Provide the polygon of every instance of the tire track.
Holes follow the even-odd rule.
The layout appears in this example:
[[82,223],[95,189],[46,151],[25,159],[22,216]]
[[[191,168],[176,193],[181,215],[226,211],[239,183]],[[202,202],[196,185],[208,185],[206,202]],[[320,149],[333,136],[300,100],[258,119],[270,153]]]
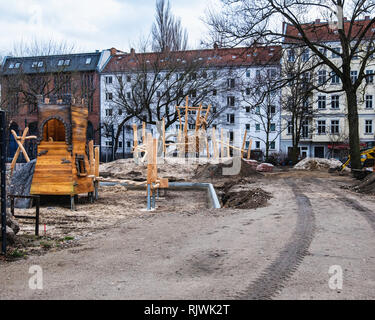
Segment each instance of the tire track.
[[[341,201],[343,203],[348,207],[355,210],[365,218],[370,225],[373,230],[375,231],[375,213],[371,210],[361,205],[357,200],[350,198],[347,197],[343,195],[331,187],[324,184],[325,188],[330,190],[331,192],[337,196],[337,200]],[[323,185],[323,183],[320,179],[314,178],[312,178],[309,180],[321,186]]]
[[291,187],[296,199],[298,207],[298,214],[296,227],[289,241],[279,255],[245,291],[245,292],[239,295],[237,299],[248,300],[269,300],[280,291],[283,289],[285,283],[297,269],[300,264],[308,252],[311,243],[314,236],[315,228],[315,218],[311,203],[308,197],[302,193],[295,183],[289,178],[284,181]]

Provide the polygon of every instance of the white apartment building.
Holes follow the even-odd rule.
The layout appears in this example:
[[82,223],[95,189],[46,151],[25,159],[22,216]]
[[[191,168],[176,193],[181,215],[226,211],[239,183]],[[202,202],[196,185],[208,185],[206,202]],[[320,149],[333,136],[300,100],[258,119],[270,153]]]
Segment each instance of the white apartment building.
[[[301,157],[334,157],[339,158],[343,156],[342,150],[348,150],[349,130],[347,115],[347,104],[345,92],[340,91],[342,84],[340,78],[332,72],[326,64],[314,69],[314,74],[310,75],[316,84],[326,91],[332,91],[332,93],[326,93],[314,90],[308,102],[312,107],[314,115],[312,120],[304,125],[302,137],[299,145]],[[374,77],[372,76],[365,80],[359,89],[358,100],[358,109],[360,141],[362,146],[374,141],[375,119],[375,90]],[[285,38],[284,52],[281,62],[282,67],[299,60],[305,62],[312,58],[311,50]],[[340,53],[340,45],[337,31],[322,28],[323,23],[316,19],[315,23],[306,25],[311,29],[315,24],[320,42]],[[290,116],[287,112],[282,112],[282,124],[283,130],[281,136],[281,152],[287,154],[292,145],[291,134],[288,123]],[[362,58],[358,55],[352,60],[351,71],[353,82],[357,79]],[[336,66],[341,67],[342,61],[340,56],[324,48],[320,48],[321,52],[334,62]],[[371,58],[364,73],[373,74],[375,69],[375,60]],[[292,34],[296,32],[293,26],[285,25],[284,34]],[[287,96],[289,88],[285,87],[282,92],[282,96]],[[368,17],[359,23],[369,21]]]
[[[198,88],[188,93],[190,104],[198,97],[203,97],[200,102],[203,106],[212,105],[210,114],[216,115],[208,130],[214,126],[219,129],[224,129],[225,137],[230,139],[230,143],[238,147],[242,146],[245,130],[247,134],[246,148],[250,139],[252,139],[252,150],[256,149],[265,152],[265,143],[266,139],[264,119],[265,108],[255,107],[255,100],[250,94],[257,78],[264,74],[270,74],[275,78],[280,72],[280,61],[281,47],[267,47],[224,49],[217,48],[205,50],[196,50],[172,53],[175,61],[183,66],[185,59],[192,56],[202,63],[200,69],[195,73],[198,79],[212,76],[212,82],[209,87]],[[116,102],[121,91],[124,99],[132,99],[132,82],[136,78],[134,71],[140,60],[151,64],[161,56],[154,53],[135,53],[133,49],[129,54],[113,55],[101,73],[101,92],[100,96],[101,110],[101,124],[113,124],[115,128],[127,115]],[[281,125],[280,114],[280,92],[274,92],[272,100],[272,116],[269,125],[269,153],[278,152],[280,147],[280,129]],[[133,118],[127,122],[119,136],[119,143],[117,153],[130,155],[133,147],[133,133],[132,126],[135,122],[140,129],[141,125],[139,119]],[[170,71],[161,69],[156,79],[161,82],[152,99],[157,100],[164,95],[167,87],[163,82]],[[112,137],[102,129],[102,151],[111,153]],[[179,125],[179,121],[177,121],[167,129],[167,136],[177,132]],[[179,79],[178,67],[175,73],[168,75],[168,79]],[[156,126],[146,126],[157,137]],[[189,124],[189,129],[194,129],[194,122]],[[193,114],[188,118],[195,119],[195,115]],[[220,140],[220,130],[216,136]],[[156,75],[150,75],[151,80]]]

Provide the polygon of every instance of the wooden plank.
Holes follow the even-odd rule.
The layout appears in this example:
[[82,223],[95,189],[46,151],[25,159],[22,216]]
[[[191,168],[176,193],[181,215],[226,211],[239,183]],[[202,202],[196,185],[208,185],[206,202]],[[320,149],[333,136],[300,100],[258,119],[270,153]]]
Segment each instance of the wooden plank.
[[[12,174],[16,163],[18,158],[21,151],[22,150],[18,147],[16,152],[13,158],[11,165],[11,174]],[[26,127],[21,138],[21,143],[23,144],[29,129],[29,127]],[[18,137],[14,130],[11,130],[12,135],[13,135],[17,142],[18,144]]]
[[247,135],[247,131],[245,128],[245,131],[243,139],[241,154],[241,158],[243,158],[243,155],[246,142]]
[[100,152],[99,147],[95,147],[95,169],[94,173],[96,177],[99,177],[99,164],[100,161],[99,150]]
[[95,167],[94,150],[94,144],[93,140],[90,140],[89,143],[89,150],[90,166],[90,173],[91,175],[94,174]]
[[249,144],[247,156],[247,159],[250,159],[251,153],[252,139],[250,139]]
[[134,158],[138,158],[138,153],[137,148],[138,144],[137,129],[137,125],[135,124],[133,124],[133,144],[134,148],[133,155],[134,153]]

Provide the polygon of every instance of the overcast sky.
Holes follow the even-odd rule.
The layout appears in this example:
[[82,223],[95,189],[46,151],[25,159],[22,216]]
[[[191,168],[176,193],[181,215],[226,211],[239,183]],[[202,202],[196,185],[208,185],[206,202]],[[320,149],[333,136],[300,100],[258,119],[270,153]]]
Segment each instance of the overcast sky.
[[[12,51],[15,43],[31,41],[31,39],[65,41],[69,44],[73,44],[77,51],[93,51],[114,47],[128,52],[130,47],[137,45],[140,35],[145,36],[149,35],[155,12],[155,0],[11,0],[0,0],[0,55],[4,55]],[[180,18],[184,27],[188,30],[191,48],[197,47],[206,27],[201,20],[208,5],[214,4],[219,0],[170,0],[173,13]]]

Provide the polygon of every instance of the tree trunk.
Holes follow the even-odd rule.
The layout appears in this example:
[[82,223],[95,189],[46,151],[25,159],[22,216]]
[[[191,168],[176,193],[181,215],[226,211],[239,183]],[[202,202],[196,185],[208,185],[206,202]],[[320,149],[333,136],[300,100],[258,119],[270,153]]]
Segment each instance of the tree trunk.
[[351,169],[361,169],[362,167],[360,157],[360,151],[359,128],[358,112],[357,101],[357,96],[355,91],[351,90],[350,91],[346,91],[348,110],[349,135],[349,144],[350,148],[349,152],[351,160]]

